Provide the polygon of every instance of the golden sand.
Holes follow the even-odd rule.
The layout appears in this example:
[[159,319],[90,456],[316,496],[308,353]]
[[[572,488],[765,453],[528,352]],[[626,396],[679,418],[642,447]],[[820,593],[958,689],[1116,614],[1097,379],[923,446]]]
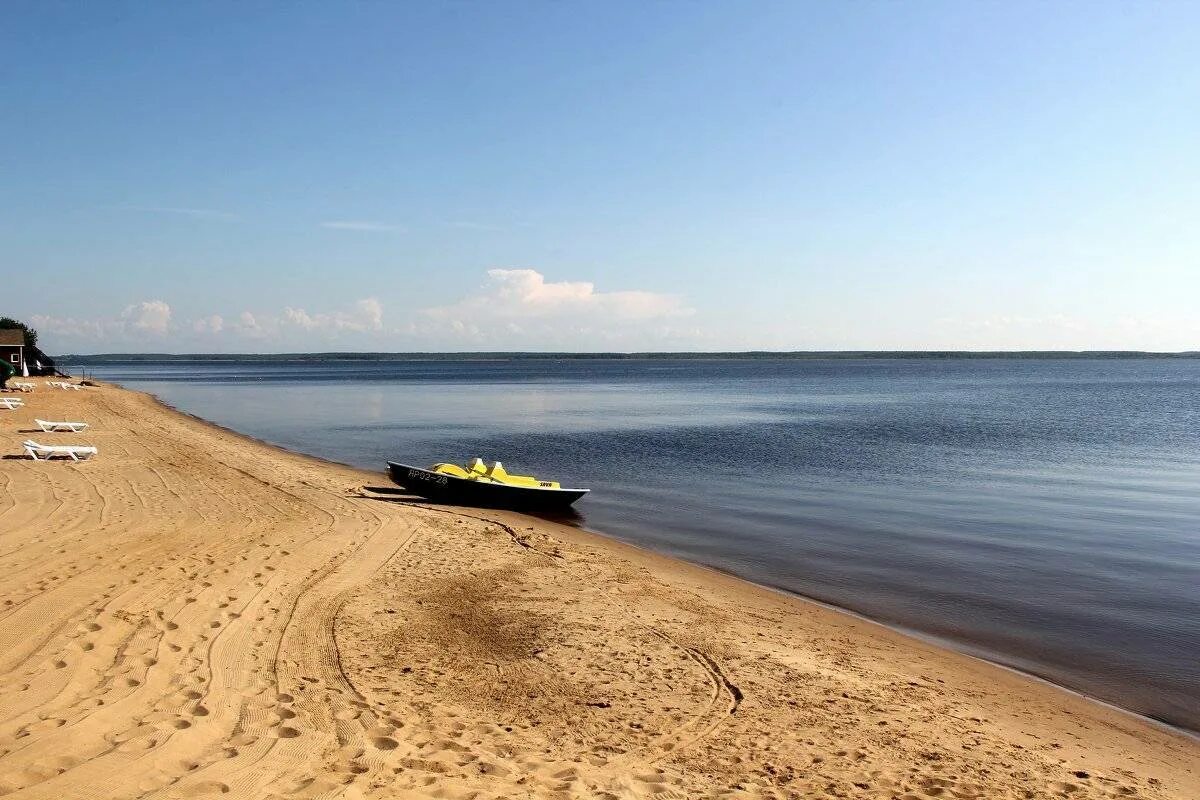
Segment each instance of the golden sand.
[[1044,684],[826,608],[585,533],[513,514],[424,507],[362,496],[381,476],[288,453],[169,410],[145,395],[106,386],[70,392],[39,387],[21,411],[0,411],[0,440],[14,457],[34,417],[84,419],[95,427],[85,434],[36,434],[37,440],[98,445],[101,454],[88,463],[0,460],[0,794],[6,798],[247,797],[630,798],[653,797],[889,798],[1200,797],[1200,747],[1195,740]]

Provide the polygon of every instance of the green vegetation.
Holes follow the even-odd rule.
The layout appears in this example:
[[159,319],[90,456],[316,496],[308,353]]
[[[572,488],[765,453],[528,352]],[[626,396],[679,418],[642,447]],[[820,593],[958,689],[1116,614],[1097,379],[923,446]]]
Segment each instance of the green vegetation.
[[35,347],[38,340],[38,332],[24,323],[9,317],[0,317],[0,329],[21,329],[24,333],[24,343],[26,347]]

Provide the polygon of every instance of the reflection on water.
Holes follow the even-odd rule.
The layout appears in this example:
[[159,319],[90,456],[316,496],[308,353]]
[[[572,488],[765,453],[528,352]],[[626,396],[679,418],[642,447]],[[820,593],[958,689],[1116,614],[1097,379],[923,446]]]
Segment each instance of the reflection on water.
[[120,365],[97,369],[98,374],[154,393],[192,413],[290,448],[377,470],[390,458],[415,463],[483,457],[502,460],[512,469],[595,489],[578,507],[589,527],[916,629],[1160,718],[1200,729],[1200,361],[622,361]]

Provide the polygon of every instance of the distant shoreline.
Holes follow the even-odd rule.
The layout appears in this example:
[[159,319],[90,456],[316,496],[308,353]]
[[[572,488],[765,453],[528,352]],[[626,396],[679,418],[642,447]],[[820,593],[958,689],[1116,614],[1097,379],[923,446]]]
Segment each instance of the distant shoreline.
[[190,354],[140,353],[66,354],[53,356],[60,363],[85,365],[173,361],[184,362],[270,362],[337,361],[401,362],[420,361],[518,361],[541,360],[870,360],[894,360],[917,359],[925,360],[1080,359],[1126,360],[1131,359],[1200,359],[1200,351],[1168,352],[1134,351],[795,351],[578,353],[564,352],[479,352],[340,352],[237,354],[196,353]]

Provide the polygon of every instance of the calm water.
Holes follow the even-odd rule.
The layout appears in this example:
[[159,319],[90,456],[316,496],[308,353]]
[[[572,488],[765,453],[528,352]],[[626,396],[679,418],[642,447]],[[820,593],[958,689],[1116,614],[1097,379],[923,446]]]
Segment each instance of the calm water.
[[680,555],[951,641],[958,646],[1178,725],[1200,730],[1200,361],[833,360],[829,361],[588,361],[111,365],[96,369],[98,376],[154,393],[184,410],[295,450],[378,470],[388,458],[420,464],[439,460],[502,459],[511,470],[549,476],[595,489],[578,507],[581,524],[639,544]]

